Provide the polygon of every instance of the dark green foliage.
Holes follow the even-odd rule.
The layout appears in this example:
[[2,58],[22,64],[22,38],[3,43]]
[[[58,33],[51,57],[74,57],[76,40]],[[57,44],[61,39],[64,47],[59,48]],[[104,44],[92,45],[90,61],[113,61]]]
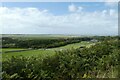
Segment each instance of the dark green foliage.
[[68,44],[77,43],[83,41],[89,41],[92,39],[87,37],[81,38],[77,37],[73,38],[62,38],[58,39],[60,38],[56,39],[30,39],[26,40],[22,39],[24,40],[18,39],[16,39],[8,37],[3,37],[2,40],[2,47],[5,48],[32,48],[36,49],[41,48],[52,48],[57,47],[64,46]]

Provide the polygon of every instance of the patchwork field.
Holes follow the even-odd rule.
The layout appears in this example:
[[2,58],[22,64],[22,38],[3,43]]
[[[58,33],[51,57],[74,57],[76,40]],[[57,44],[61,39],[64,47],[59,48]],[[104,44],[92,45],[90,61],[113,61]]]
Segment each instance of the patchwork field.
[[[35,56],[41,56],[41,58],[45,57],[46,56],[51,56],[55,54],[55,51],[60,51],[73,48],[76,49],[80,47],[89,46],[92,44],[93,44],[95,43],[85,41],[81,42],[72,44],[68,44],[68,45],[56,48],[42,49],[36,49],[38,50],[34,49],[30,50],[32,49],[26,49],[22,48],[24,49],[20,48],[3,48],[2,51],[3,55],[2,53],[2,59],[4,60],[12,57],[13,56],[20,56],[21,55],[26,57]],[[27,51],[24,51],[25,50]]]

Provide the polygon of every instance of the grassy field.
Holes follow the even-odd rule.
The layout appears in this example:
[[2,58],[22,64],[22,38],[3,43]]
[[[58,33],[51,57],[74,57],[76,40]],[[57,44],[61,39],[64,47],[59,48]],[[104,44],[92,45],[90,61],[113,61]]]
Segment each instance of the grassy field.
[[[12,38],[23,40],[23,39],[26,40],[26,39],[28,40],[28,39],[59,39],[59,38],[71,38],[71,37],[78,37],[78,36],[75,35],[62,35],[62,34],[55,34],[53,35],[53,34],[3,34],[2,37],[11,37]],[[80,37],[80,36],[79,37]]]
[[75,49],[80,47],[81,46],[88,46],[94,43],[84,41],[83,42],[71,44],[64,46],[56,48],[44,49],[31,50],[27,51],[16,52],[4,53],[7,51],[20,50],[24,50],[26,49],[14,48],[6,48],[2,49],[2,54],[3,52],[2,57],[3,61],[4,60],[8,58],[11,58],[13,56],[20,56],[21,55],[26,57],[31,56],[41,56],[41,58],[44,58],[46,56],[51,56],[55,54],[55,51],[59,51],[72,48],[76,48]]
[[2,54],[3,53],[7,51],[16,50],[24,50],[26,49],[16,48],[3,48],[2,50]]

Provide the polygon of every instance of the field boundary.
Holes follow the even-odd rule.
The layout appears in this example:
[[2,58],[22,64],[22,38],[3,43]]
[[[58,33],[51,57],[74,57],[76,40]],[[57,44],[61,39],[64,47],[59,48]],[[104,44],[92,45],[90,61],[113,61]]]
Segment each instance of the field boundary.
[[33,50],[35,49],[27,49],[25,50],[16,50],[6,51],[2,53],[7,53],[16,52],[20,52]]

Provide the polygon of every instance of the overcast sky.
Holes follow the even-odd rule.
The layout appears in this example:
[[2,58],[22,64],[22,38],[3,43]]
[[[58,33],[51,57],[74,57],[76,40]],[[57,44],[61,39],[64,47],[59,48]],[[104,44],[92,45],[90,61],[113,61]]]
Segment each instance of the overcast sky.
[[118,14],[117,7],[118,9],[117,3],[109,2],[77,2],[79,3],[71,2],[73,3],[67,2],[30,2],[22,3],[12,2],[6,3],[8,2],[4,2],[0,8],[0,17],[1,15],[0,23],[0,27],[2,27],[2,33],[5,34],[71,34],[90,35],[117,35],[118,33]]

